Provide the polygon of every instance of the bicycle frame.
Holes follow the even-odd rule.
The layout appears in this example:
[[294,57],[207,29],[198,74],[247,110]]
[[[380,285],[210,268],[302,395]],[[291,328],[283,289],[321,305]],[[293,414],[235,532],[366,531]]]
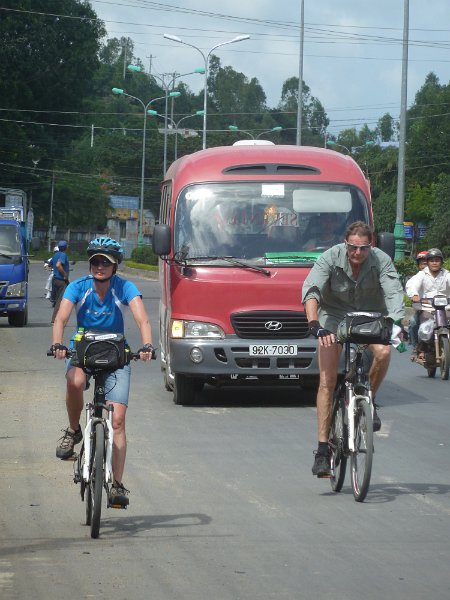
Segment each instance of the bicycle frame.
[[341,491],[345,478],[347,459],[351,460],[351,483],[354,497],[356,501],[361,502],[365,499],[370,483],[373,451],[373,418],[374,410],[372,394],[364,365],[363,354],[364,347],[359,345],[354,346],[347,340],[344,344],[345,360],[345,368],[344,381],[339,382],[336,388],[329,437],[329,444],[331,455],[332,474],[330,479],[332,490],[336,492]]
[[[105,383],[108,373],[100,372],[93,375],[95,381],[94,396],[94,402],[88,402],[86,405],[86,426],[84,432],[84,442],[85,446],[83,467],[82,468],[82,477],[86,484],[90,481],[90,470],[91,444],[93,437],[93,431],[97,423],[103,423],[105,430],[106,449],[104,479],[105,484],[112,483],[113,478],[112,473],[112,458],[113,436],[112,418],[113,406],[105,404]],[[104,410],[108,413],[106,419],[103,415]]]
[[[363,346],[356,346],[356,351],[350,342],[345,342],[344,346],[345,358],[345,384],[347,391],[345,396],[345,400],[348,428],[348,451],[355,452],[355,417],[359,403],[364,402],[368,402],[371,409],[372,417],[374,409],[373,404],[372,393],[368,380],[365,380],[365,374],[363,362]],[[366,393],[362,394],[354,393],[355,385],[364,385]],[[357,352],[355,357],[352,361],[351,352]]]

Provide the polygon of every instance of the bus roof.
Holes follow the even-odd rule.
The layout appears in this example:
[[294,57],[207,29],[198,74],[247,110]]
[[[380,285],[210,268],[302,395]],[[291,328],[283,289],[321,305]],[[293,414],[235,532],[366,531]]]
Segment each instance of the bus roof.
[[169,168],[166,175],[166,181],[171,179],[175,182],[173,190],[176,194],[188,184],[207,182],[221,182],[243,180],[291,181],[293,180],[321,182],[334,182],[356,185],[369,200],[370,196],[369,183],[357,163],[350,157],[331,150],[316,147],[285,145],[238,145],[215,147],[186,155],[175,161]]

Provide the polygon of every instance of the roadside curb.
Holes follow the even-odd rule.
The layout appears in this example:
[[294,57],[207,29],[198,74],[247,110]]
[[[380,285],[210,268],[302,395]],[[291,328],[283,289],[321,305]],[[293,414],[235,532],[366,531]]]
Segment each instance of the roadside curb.
[[154,271],[129,267],[125,265],[120,265],[118,271],[119,276],[121,273],[135,276],[146,279],[154,280],[158,280],[159,276],[159,271]]

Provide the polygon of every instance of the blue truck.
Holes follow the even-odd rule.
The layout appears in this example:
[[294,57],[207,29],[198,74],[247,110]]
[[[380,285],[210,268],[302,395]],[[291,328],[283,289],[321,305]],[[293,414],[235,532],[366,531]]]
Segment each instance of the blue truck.
[[28,276],[29,268],[27,234],[23,207],[0,207],[0,316],[6,316],[10,325],[20,328],[28,324]]

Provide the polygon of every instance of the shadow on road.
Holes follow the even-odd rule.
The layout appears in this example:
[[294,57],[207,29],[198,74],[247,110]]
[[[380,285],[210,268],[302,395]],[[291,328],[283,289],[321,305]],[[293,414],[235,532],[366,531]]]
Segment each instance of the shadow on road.
[[196,394],[195,403],[189,406],[216,407],[220,408],[231,407],[284,407],[307,406],[315,406],[316,391],[304,390],[299,387],[279,387],[275,386],[259,388],[242,386],[217,388],[212,386],[206,385],[202,392]]
[[[376,504],[392,502],[403,496],[450,496],[450,485],[431,483],[400,483],[380,484],[374,484],[370,486],[368,494],[364,503],[367,504]],[[345,486],[340,494],[348,495],[352,496],[352,491],[350,485]],[[324,496],[335,496],[336,493],[329,491],[321,495]]]
[[[158,515],[122,516],[124,511],[114,511],[120,514],[115,518],[102,518],[101,525],[101,536],[106,537],[121,534],[129,536],[132,535],[138,535],[150,530],[174,528],[174,529],[196,527],[210,524],[212,520],[208,515],[197,513],[192,513],[172,515]],[[110,516],[109,510],[106,515]]]

